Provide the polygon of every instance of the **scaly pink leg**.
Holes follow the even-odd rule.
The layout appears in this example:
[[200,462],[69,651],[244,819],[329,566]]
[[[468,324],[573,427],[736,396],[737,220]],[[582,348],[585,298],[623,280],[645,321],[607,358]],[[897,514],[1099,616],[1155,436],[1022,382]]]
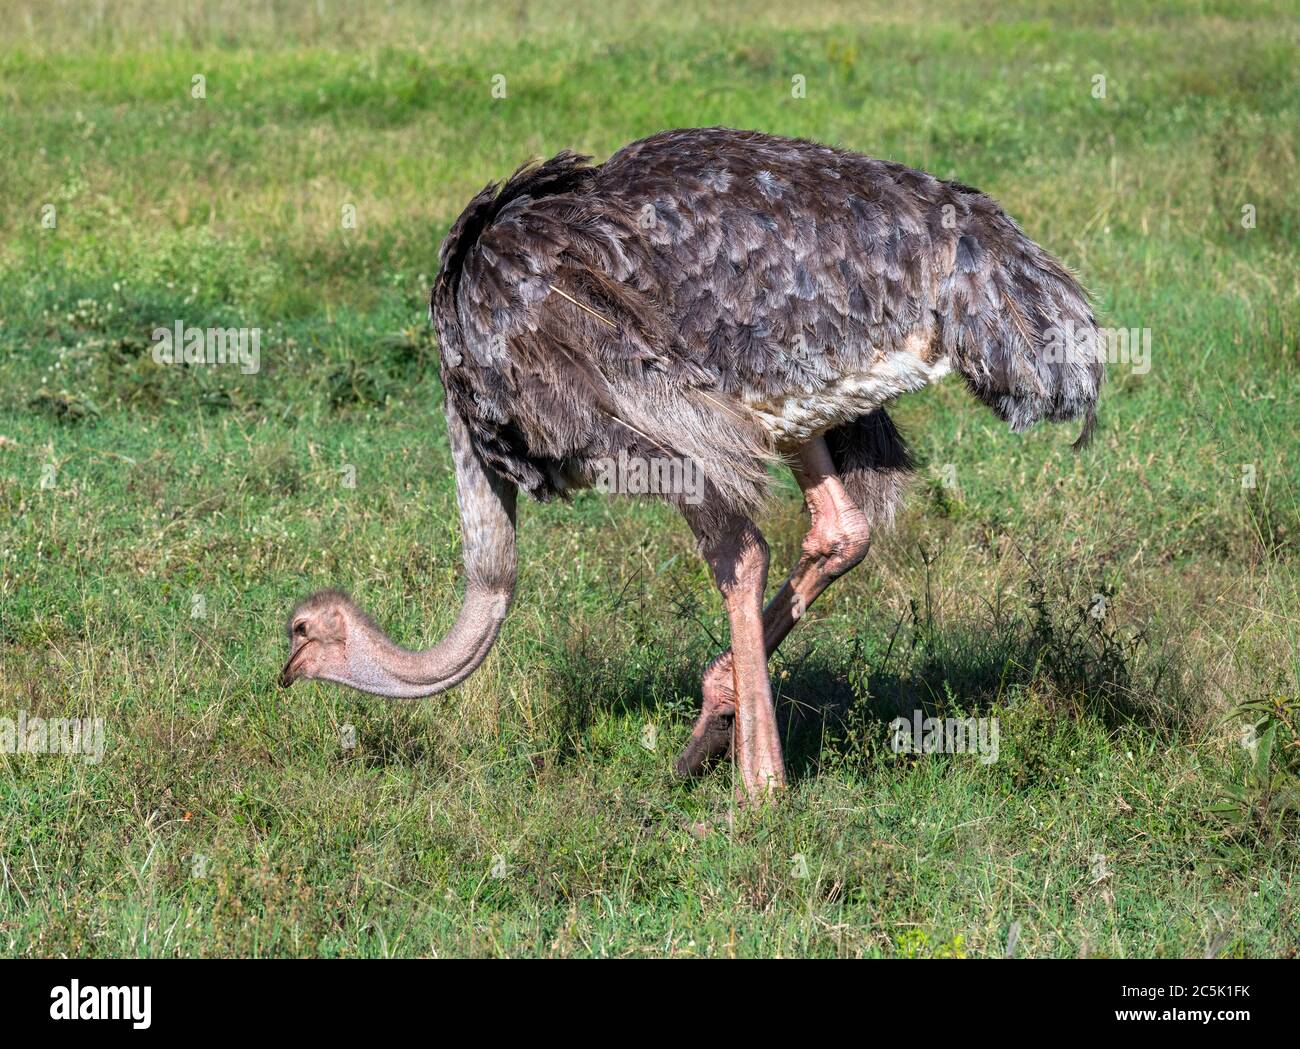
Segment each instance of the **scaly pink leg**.
[[764,633],[762,602],[767,576],[769,548],[753,522],[737,516],[716,533],[704,534],[697,528],[703,554],[710,565],[723,596],[730,622],[732,646],[731,674],[734,697],[733,738],[743,793],[742,800],[759,804],[785,785],[784,764],[770,689]]
[[[775,651],[807,609],[830,584],[861,561],[869,548],[870,532],[866,518],[848,495],[839,479],[824,440],[819,438],[803,448],[794,472],[803,491],[812,522],[803,542],[799,561],[783,585],[763,611],[765,659]],[[681,777],[695,776],[710,760],[723,756],[730,745],[736,709],[732,650],[718,656],[707,669],[703,683],[703,708],[691,737],[675,767]]]

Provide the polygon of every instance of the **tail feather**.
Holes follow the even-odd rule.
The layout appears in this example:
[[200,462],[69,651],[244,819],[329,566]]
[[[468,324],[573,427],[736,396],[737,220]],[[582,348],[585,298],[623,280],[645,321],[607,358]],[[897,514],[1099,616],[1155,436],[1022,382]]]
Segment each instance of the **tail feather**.
[[970,211],[968,228],[957,238],[952,268],[939,282],[937,300],[943,348],[974,394],[1019,433],[1041,420],[1063,421],[1084,418],[1083,431],[1073,447],[1085,447],[1095,427],[1097,397],[1104,378],[1105,349],[1084,289],[1066,269],[1033,241],[992,200],[979,194]]
[[1087,410],[1083,426],[1078,438],[1071,445],[1072,451],[1079,452],[1091,442],[1097,421],[1095,407],[1090,405]]

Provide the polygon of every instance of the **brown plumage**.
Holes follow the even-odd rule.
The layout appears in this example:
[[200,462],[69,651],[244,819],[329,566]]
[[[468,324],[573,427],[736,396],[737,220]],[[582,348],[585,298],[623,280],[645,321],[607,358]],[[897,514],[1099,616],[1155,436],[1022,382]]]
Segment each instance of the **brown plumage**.
[[[448,233],[431,305],[443,349],[442,380],[488,465],[543,500],[584,482],[590,461],[627,451],[697,459],[729,509],[751,512],[762,499],[766,462],[782,443],[751,410],[794,395],[816,394],[846,375],[868,375],[882,354],[919,353],[929,363],[945,358],[983,401],[1019,431],[1040,419],[1090,418],[1103,370],[1098,354],[1053,362],[1042,351],[1049,329],[1071,323],[1080,334],[1096,330],[1086,297],[1067,271],[1028,238],[994,201],[974,189],[898,165],[803,141],[721,128],[666,132],[630,145],[597,167],[568,151],[480,192]],[[879,404],[846,402],[821,430],[849,423],[890,400],[888,387]]]

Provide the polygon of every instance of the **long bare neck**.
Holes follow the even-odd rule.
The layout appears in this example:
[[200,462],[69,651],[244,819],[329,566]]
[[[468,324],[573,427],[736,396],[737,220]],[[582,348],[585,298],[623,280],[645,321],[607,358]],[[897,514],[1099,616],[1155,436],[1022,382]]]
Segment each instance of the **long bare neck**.
[[494,643],[512,599],[516,581],[516,488],[484,466],[471,444],[466,425],[448,397],[446,410],[449,436],[454,463],[462,532],[462,549],[467,583],[463,605],[452,628],[437,644],[420,652],[403,649],[377,630],[370,633],[368,651],[357,657],[363,665],[353,667],[354,680],[347,682],[368,692],[400,698],[429,696],[457,685],[477,669]]

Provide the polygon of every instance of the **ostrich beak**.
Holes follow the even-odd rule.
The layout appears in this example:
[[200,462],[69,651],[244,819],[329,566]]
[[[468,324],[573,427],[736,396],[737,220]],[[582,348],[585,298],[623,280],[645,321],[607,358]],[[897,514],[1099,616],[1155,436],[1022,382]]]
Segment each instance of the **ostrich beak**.
[[300,661],[308,646],[316,643],[308,639],[294,649],[284,667],[279,678],[279,685],[285,688],[289,687],[300,676],[299,667]]

